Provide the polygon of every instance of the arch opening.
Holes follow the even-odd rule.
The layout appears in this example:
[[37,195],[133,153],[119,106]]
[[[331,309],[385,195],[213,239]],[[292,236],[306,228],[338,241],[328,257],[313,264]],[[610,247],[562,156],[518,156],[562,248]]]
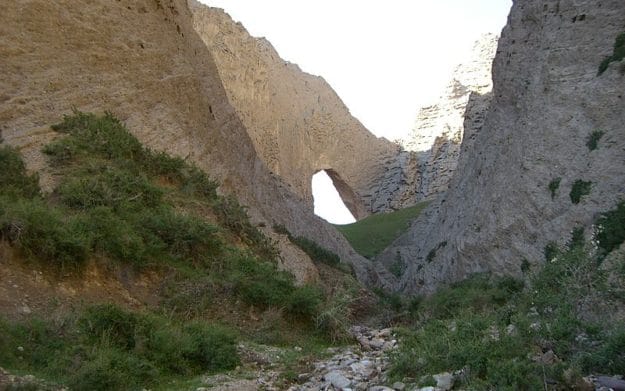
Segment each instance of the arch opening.
[[343,200],[336,186],[336,181],[339,180],[338,175],[331,170],[321,170],[313,175],[311,182],[314,205],[314,213],[318,216],[333,224],[348,224],[356,221],[352,213]]

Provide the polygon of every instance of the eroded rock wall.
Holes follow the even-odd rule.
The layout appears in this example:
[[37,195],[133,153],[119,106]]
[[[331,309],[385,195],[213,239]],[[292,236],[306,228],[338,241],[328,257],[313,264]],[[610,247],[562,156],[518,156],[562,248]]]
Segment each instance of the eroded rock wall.
[[413,181],[416,173],[396,144],[374,136],[355,118],[323,78],[302,72],[298,66],[282,59],[270,43],[265,39],[252,37],[240,23],[236,23],[221,9],[208,7],[191,0],[195,28],[213,54],[229,99],[242,120],[259,156],[270,170],[291,186],[294,192],[302,197],[312,210],[311,178],[318,171],[327,170],[346,205],[357,219],[364,217],[371,213],[396,209],[415,202],[410,195],[413,191],[408,182]]
[[[590,226],[597,216],[625,198],[625,78],[622,62],[612,62],[603,75],[598,76],[598,65],[612,52],[616,37],[625,31],[625,3],[621,0],[562,0],[556,1],[516,0],[500,39],[493,67],[493,94],[491,106],[484,118],[474,112],[465,119],[465,127],[473,120],[484,124],[468,141],[466,135],[458,166],[447,193],[414,222],[409,232],[397,240],[381,257],[387,259],[399,256],[410,265],[402,280],[402,289],[406,292],[430,293],[441,284],[462,279],[475,272],[489,271],[520,276],[523,260],[539,265],[544,259],[544,248],[549,241],[565,243],[574,227],[585,227],[587,236],[591,234]],[[592,181],[591,192],[575,205],[569,195],[576,180]],[[604,132],[594,151],[587,146],[589,135],[595,131]],[[561,177],[560,185],[552,197],[548,183]]]
[[[237,113],[230,104],[211,54],[194,29],[190,10],[184,0],[93,0],[16,0],[4,4],[0,18],[0,130],[5,141],[20,148],[30,169],[41,172],[44,188],[51,190],[55,179],[48,171],[41,147],[57,135],[48,126],[57,122],[74,107],[83,111],[110,111],[120,118],[141,141],[150,147],[168,152],[194,162],[222,183],[221,191],[235,194],[249,209],[254,220],[271,227],[273,223],[284,224],[293,234],[307,236],[340,255],[342,259],[353,264],[359,279],[374,285],[382,282],[370,262],[355,253],[340,234],[312,213],[312,208],[264,164]],[[283,263],[287,269],[305,270],[311,265],[291,264],[311,261],[286,256]]]
[[[444,92],[436,102],[419,110],[412,133],[401,142],[406,150],[416,152],[420,180],[415,191],[417,199],[431,199],[446,191],[458,163],[460,147],[465,131],[471,133],[472,129],[465,130],[464,119],[470,95],[474,93],[482,95],[488,94],[492,88],[491,68],[497,45],[498,36],[491,34],[484,34],[475,44],[468,59],[455,68],[451,78]],[[488,110],[489,100],[479,101],[480,107],[475,106],[478,102],[473,102],[472,110]]]

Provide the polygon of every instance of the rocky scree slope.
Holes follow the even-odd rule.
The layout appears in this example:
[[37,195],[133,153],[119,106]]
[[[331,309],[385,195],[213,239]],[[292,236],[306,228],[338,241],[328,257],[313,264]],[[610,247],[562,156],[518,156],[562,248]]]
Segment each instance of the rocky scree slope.
[[465,132],[470,135],[479,130],[480,122],[476,123],[476,128],[464,126],[465,113],[471,96],[484,98],[478,103],[472,100],[471,110],[486,111],[490,103],[492,84],[492,63],[497,46],[498,36],[491,34],[484,34],[475,44],[468,59],[454,69],[451,79],[440,98],[430,106],[423,107],[419,110],[412,133],[401,142],[406,150],[415,152],[418,163],[419,181],[417,182],[416,197],[420,199],[432,198],[446,191],[457,165],[461,145]]
[[260,158],[272,172],[281,177],[312,208],[311,178],[317,171],[326,170],[346,205],[358,220],[372,213],[402,208],[415,203],[413,185],[417,180],[416,163],[397,145],[370,133],[349,111],[338,96],[323,78],[305,73],[296,65],[283,60],[267,39],[252,37],[240,23],[236,23],[221,9],[207,7],[195,1],[190,1],[195,28],[212,53],[229,99],[239,115]]
[[[610,209],[625,197],[625,113],[622,109],[625,92],[625,78],[622,61],[611,62],[604,74],[598,75],[599,63],[613,54],[615,38],[625,31],[625,4],[621,1],[556,1],[516,0],[513,5],[507,24],[502,33],[493,66],[493,101],[484,119],[484,126],[465,143],[448,192],[417,219],[410,230],[381,255],[381,259],[401,258],[411,264],[402,281],[403,292],[431,293],[439,284],[460,280],[475,272],[489,271],[521,276],[523,263],[535,264],[544,261],[544,250],[550,241],[567,241],[573,228],[584,227],[588,239],[592,232],[591,225],[600,213]],[[479,119],[469,106],[464,125]]]
[[[211,53],[194,30],[191,14],[184,0],[134,1],[13,1],[6,4],[0,17],[0,130],[5,141],[20,148],[26,159],[29,169],[39,171],[44,189],[53,189],[55,177],[50,175],[40,148],[55,137],[48,124],[57,122],[74,107],[84,111],[99,112],[110,110],[127,125],[142,142],[151,148],[165,151],[193,162],[220,181],[222,192],[235,194],[257,222],[284,224],[294,235],[306,236],[338,254],[343,260],[352,263],[360,280],[372,284],[380,283],[378,275],[367,260],[356,254],[338,232],[314,215],[308,204],[267,168],[258,155],[247,131],[229,102]],[[311,261],[302,255],[299,259],[284,257],[286,269],[308,268]]]

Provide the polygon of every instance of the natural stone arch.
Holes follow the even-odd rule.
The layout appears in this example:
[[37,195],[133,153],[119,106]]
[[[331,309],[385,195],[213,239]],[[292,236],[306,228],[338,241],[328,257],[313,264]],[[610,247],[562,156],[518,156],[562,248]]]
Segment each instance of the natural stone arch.
[[[315,171],[311,178],[311,183],[313,177],[321,171],[325,172],[331,180],[334,187],[338,193],[345,206],[356,220],[359,220],[369,215],[369,214],[361,196],[357,194],[347,182],[341,177],[337,171],[331,168],[323,168]],[[311,194],[312,192],[312,184],[311,186]]]

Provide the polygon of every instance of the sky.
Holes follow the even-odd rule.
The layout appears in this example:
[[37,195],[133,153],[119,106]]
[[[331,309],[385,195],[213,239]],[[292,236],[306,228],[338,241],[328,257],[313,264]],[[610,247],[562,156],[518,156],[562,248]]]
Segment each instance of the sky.
[[412,128],[418,109],[433,102],[441,93],[453,69],[469,53],[473,43],[481,34],[489,32],[499,34],[505,24],[512,0],[322,0],[308,1],[277,0],[200,0],[207,5],[222,8],[236,21],[240,21],[253,36],[268,38],[283,59],[298,64],[303,71],[321,76],[331,85],[354,115],[375,135],[393,140],[406,136]]

